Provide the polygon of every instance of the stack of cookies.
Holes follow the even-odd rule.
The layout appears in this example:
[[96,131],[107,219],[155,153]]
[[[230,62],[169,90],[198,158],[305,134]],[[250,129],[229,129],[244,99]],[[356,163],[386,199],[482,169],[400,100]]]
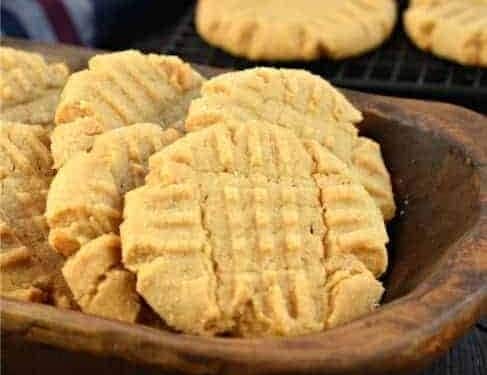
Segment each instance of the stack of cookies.
[[[87,69],[56,81],[46,75],[66,69],[48,64],[39,56],[24,60],[25,53],[3,48],[0,52],[1,67],[10,73],[11,80],[1,82],[2,106],[0,129],[0,261],[3,296],[48,303],[127,322],[142,322],[146,311],[156,315],[172,330],[192,334],[254,337],[274,335],[289,336],[318,332],[351,321],[373,310],[379,304],[384,289],[378,279],[385,271],[388,263],[386,222],[394,216],[395,208],[390,178],[377,143],[359,135],[356,126],[363,117],[342,94],[324,80],[305,71],[261,68],[224,74],[206,81],[185,62],[175,57],[126,51],[92,57]],[[36,103],[53,90],[62,90],[60,97],[42,110],[49,115],[36,125],[27,119],[36,119]],[[40,64],[32,78],[23,72],[25,61],[36,61]],[[31,114],[16,119],[7,109],[22,106]]]

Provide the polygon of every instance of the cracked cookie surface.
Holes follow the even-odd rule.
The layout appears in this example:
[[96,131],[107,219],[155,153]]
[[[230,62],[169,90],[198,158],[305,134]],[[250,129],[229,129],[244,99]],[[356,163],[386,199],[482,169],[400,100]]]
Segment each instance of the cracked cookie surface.
[[362,184],[381,210],[385,220],[389,220],[395,215],[395,206],[390,177],[383,161],[379,145],[372,140],[359,136],[357,128],[353,125],[362,121],[362,115],[341,93],[320,77],[302,70],[263,68],[257,68],[223,74],[204,83],[201,90],[201,97],[192,101],[185,124],[187,131],[194,131],[213,124],[237,121],[259,120],[274,124],[293,130],[299,138],[313,139],[330,149],[334,154],[348,165],[357,179]]
[[296,335],[320,331],[353,319],[373,309],[381,298],[383,288],[374,276],[382,273],[387,265],[386,243],[388,239],[380,211],[362,186],[354,180],[348,166],[314,140],[301,140],[291,131],[278,126],[250,121],[243,123],[228,123],[216,125],[187,135],[151,157],[145,185],[126,194],[123,222],[121,226],[122,258],[125,267],[137,274],[137,291],[170,326],[183,332],[210,335],[225,333],[244,336],[283,335]]
[[50,126],[54,124],[54,115],[61,91],[68,77],[69,72],[67,66],[61,63],[48,64],[41,55],[5,47],[0,47],[0,120],[30,124],[34,124]]
[[71,295],[61,275],[62,257],[51,249],[47,242],[47,225],[43,216],[47,192],[52,176],[52,159],[49,152],[49,139],[47,130],[39,126],[7,122],[0,120],[0,254],[1,294],[5,296],[29,301],[53,303],[61,307],[71,307]]
[[146,173],[149,156],[158,151],[179,137],[179,133],[174,129],[163,130],[158,124],[136,124],[109,131],[97,137],[90,152],[82,152],[74,156],[59,170],[50,187],[47,202],[46,215],[49,226],[49,241],[53,248],[69,258],[63,268],[63,274],[77,302],[85,312],[126,321],[136,321],[139,312],[140,302],[134,288],[135,280],[134,275],[124,269],[120,262],[119,225],[122,219],[123,199],[125,193],[142,184]]
[[271,0],[264,1],[256,0],[247,1],[231,0],[199,0],[196,11],[195,22],[199,34],[209,43],[222,48],[235,55],[255,60],[291,60],[300,59],[309,60],[323,57],[339,59],[361,54],[378,46],[391,34],[396,21],[396,3],[391,0],[353,0],[331,1],[311,0],[289,1]]
[[202,77],[188,65],[177,57],[151,54],[145,55],[137,51],[130,50],[94,56],[88,61],[89,68],[71,75],[62,93],[55,117],[56,126],[52,135],[52,150],[56,168],[60,167],[72,156],[78,152],[90,150],[95,137],[111,129],[144,122],[159,124],[161,127],[176,126],[185,116],[190,101],[199,94]]
[[471,65],[487,67],[487,0],[417,0],[411,1],[410,6],[404,15],[405,30],[413,42],[420,48],[441,57],[452,60],[464,65]]

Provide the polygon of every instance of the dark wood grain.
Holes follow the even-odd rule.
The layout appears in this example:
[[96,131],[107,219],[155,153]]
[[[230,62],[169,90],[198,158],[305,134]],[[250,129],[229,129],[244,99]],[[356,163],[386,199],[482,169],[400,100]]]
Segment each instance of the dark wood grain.
[[[141,365],[119,358],[96,357],[82,352],[66,352],[44,344],[34,343],[27,345],[24,340],[18,338],[9,340],[8,345],[3,345],[1,354],[3,359],[2,375],[35,375],[58,374],[80,375],[93,374],[139,375],[178,375],[176,371],[164,371],[157,367]],[[440,360],[436,361],[426,370],[416,375],[484,375],[487,367],[487,335],[477,330],[473,330],[469,335],[460,339],[457,345],[446,353]],[[362,375],[368,375],[365,371]]]
[[[144,365],[187,373],[232,374],[240,373],[251,374],[380,374],[405,372],[423,367],[443,353],[487,311],[487,119],[483,116],[452,105],[376,96],[345,91],[347,95],[366,115],[360,131],[381,143],[387,165],[391,172],[400,214],[391,225],[391,266],[385,281],[387,292],[384,305],[374,313],[352,323],[320,334],[286,339],[239,339],[194,337],[175,334],[138,325],[125,324],[47,306],[1,299],[2,333],[7,342],[26,340],[68,350],[124,359]],[[91,51],[83,50],[79,55],[71,47],[49,47],[44,53],[54,52],[54,58],[62,58],[63,53],[69,54],[71,67],[82,67]],[[199,68],[209,76],[219,72],[207,67]]]

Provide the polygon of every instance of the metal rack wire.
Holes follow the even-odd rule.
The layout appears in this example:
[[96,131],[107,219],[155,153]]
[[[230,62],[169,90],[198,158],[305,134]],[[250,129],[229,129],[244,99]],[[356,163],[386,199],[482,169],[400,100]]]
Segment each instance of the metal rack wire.
[[196,32],[193,21],[194,10],[192,7],[180,21],[166,45],[164,52],[178,55],[191,62],[234,69],[243,69],[258,65],[304,68],[322,76],[338,86],[392,95],[417,97],[447,101],[467,106],[482,112],[487,112],[487,69],[465,67],[434,57],[415,48],[408,39],[399,23],[392,37],[379,49],[360,57],[337,62],[322,59],[312,62],[283,63],[253,62],[232,56],[217,48],[212,47],[203,41]]

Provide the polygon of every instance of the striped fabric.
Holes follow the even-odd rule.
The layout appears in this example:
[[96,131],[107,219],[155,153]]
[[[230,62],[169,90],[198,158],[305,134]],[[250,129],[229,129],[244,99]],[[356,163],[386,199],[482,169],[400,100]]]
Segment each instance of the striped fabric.
[[195,0],[188,0],[166,1],[160,0],[0,0],[1,17],[0,22],[0,29],[1,35],[13,36],[48,42],[60,42],[90,46],[108,49],[121,49],[128,48],[133,42],[146,37],[151,33],[156,33],[163,40],[166,34],[184,12]]
[[103,1],[91,0],[1,0],[1,29],[2,35],[7,35],[27,38],[49,42],[61,42],[74,44],[93,45],[95,41],[96,13],[97,3],[103,3]]
[[128,24],[134,16],[148,9],[153,2],[148,0],[0,0],[1,10],[1,34],[49,42],[60,42],[83,45],[96,46],[103,42],[102,40],[108,36],[112,26],[122,23]]

